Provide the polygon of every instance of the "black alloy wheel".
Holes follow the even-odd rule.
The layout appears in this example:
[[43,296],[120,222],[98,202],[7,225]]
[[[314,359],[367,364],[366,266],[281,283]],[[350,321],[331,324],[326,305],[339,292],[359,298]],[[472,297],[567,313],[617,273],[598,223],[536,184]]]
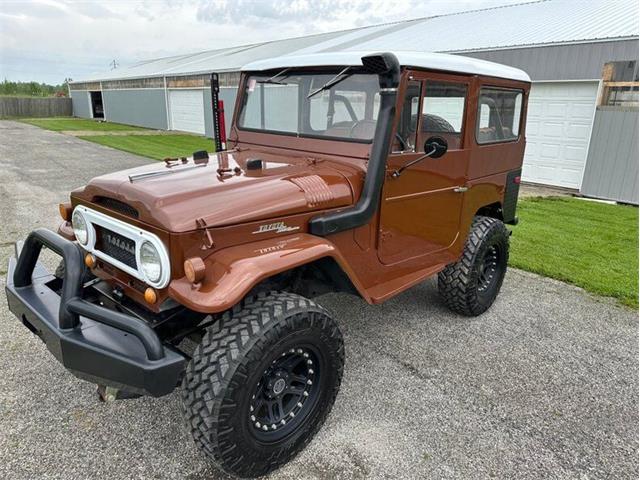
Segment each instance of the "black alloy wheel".
[[501,266],[499,263],[500,253],[499,251],[500,247],[499,245],[490,245],[484,254],[479,268],[478,291],[483,292],[490,290],[498,279]]
[[289,349],[281,354],[264,372],[251,398],[248,418],[253,429],[253,433],[259,440],[267,442],[280,440],[290,433],[305,420],[308,413],[318,400],[321,375],[318,355],[311,346],[301,346]]
[[333,405],[340,386],[344,363],[343,339],[337,324],[327,311],[313,301],[295,294],[272,292],[248,297],[208,328],[187,367],[182,384],[182,401],[184,415],[196,445],[221,469],[230,474],[242,477],[255,477],[267,474],[289,461],[308,444],[324,422]]

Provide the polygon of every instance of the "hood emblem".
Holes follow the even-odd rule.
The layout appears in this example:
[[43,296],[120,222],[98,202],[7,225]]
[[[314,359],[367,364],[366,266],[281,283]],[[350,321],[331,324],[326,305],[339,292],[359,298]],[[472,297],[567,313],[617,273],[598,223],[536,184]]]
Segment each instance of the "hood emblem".
[[270,232],[279,233],[289,232],[298,230],[301,228],[298,226],[288,226],[283,222],[278,222],[276,223],[261,225],[259,227],[256,231],[252,232],[254,234],[266,233]]

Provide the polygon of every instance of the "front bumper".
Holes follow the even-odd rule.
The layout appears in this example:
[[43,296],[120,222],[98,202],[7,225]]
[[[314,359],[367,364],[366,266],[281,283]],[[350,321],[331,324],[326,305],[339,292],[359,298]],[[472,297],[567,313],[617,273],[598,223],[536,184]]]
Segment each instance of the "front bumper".
[[[83,255],[77,245],[55,233],[45,229],[34,230],[27,238],[21,250],[9,262],[6,290],[9,308],[24,325],[41,339],[58,361],[79,378],[144,395],[161,396],[172,392],[179,382],[187,360],[182,354],[168,345],[163,344],[153,329],[141,319],[90,302],[82,298]],[[37,261],[43,245],[62,256],[65,262],[65,272],[60,295],[51,288],[56,279]]]

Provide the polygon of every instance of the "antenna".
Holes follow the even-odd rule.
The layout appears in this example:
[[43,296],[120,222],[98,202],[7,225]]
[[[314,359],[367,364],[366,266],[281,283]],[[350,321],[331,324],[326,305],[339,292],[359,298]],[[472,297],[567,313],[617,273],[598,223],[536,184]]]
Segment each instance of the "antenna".
[[119,65],[119,64],[115,58],[109,65],[111,66],[111,70],[116,69]]

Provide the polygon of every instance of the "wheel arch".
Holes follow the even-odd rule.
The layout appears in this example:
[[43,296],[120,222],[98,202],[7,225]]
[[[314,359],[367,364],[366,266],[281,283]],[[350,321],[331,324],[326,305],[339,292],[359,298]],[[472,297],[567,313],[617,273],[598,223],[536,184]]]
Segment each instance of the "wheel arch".
[[482,206],[477,209],[474,216],[483,216],[493,218],[504,221],[503,210],[502,202],[498,201]]
[[250,292],[277,289],[286,289],[295,293],[310,293],[304,288],[319,287],[320,293],[337,290],[358,294],[367,299],[366,292],[342,255],[333,243],[324,238],[302,233],[275,238],[227,248],[214,253],[205,259],[206,274],[202,282],[195,286],[184,277],[172,281],[169,286],[169,295],[175,300],[193,310],[204,313],[218,313],[229,309],[239,302]]

